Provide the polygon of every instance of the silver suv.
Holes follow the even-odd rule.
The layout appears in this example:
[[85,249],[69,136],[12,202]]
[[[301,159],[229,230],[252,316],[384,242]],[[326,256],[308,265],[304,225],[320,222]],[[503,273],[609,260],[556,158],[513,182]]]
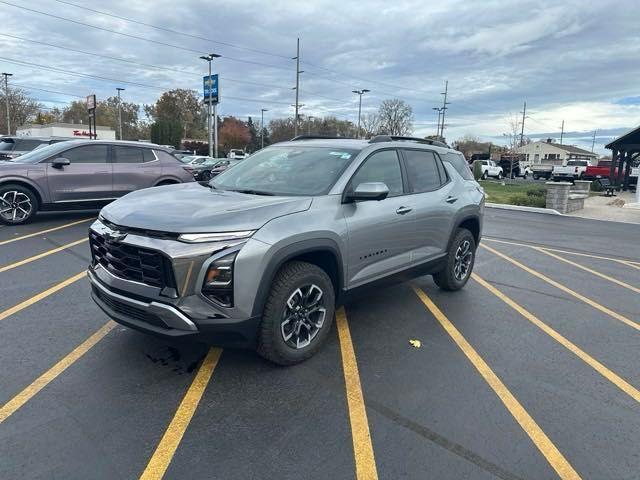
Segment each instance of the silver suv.
[[40,210],[67,210],[77,208],[95,208],[137,189],[160,185],[194,181],[192,174],[184,168],[183,164],[165,149],[157,145],[138,142],[87,140],[71,140],[39,148],[9,161],[0,161],[0,223],[13,225],[28,222]]
[[93,261],[89,268],[93,299],[108,315],[124,325],[167,338],[192,338],[219,345],[257,348],[260,354],[277,364],[293,364],[307,359],[317,351],[328,336],[337,303],[350,291],[380,280],[431,274],[441,289],[454,290],[464,287],[473,268],[476,248],[481,237],[484,194],[470,173],[462,154],[436,142],[400,137],[379,136],[369,140],[298,138],[263,149],[215,178],[208,185],[188,184],[136,191],[107,206],[89,230]]

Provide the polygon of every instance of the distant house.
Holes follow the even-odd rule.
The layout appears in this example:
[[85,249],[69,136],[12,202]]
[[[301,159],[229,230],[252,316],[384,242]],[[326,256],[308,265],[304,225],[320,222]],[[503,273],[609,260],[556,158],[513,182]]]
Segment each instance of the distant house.
[[553,142],[551,138],[544,141],[536,141],[515,149],[517,153],[526,155],[526,160],[530,163],[535,164],[544,163],[557,165],[561,165],[566,161],[575,159],[588,160],[590,164],[597,164],[598,155],[594,153],[572,145],[566,145]]

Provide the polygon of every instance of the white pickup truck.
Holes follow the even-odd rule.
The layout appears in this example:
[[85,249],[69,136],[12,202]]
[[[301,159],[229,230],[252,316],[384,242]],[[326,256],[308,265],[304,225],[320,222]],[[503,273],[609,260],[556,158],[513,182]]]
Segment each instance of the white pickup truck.
[[490,160],[479,160],[482,165],[482,179],[484,180],[490,177],[495,177],[499,179],[502,179],[504,175],[502,167],[498,166],[494,161]]
[[554,181],[557,181],[566,179],[571,180],[580,178],[583,178],[584,174],[589,163],[587,160],[574,160],[568,160],[564,166],[554,165],[552,173]]

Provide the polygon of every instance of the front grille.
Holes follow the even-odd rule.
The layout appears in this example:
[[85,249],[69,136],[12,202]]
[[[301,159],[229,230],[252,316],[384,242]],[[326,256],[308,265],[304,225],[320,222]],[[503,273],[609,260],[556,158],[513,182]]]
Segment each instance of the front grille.
[[111,242],[91,229],[90,234],[91,251],[94,263],[102,266],[112,274],[122,279],[140,282],[155,287],[163,288],[168,286],[173,287],[173,276],[169,261],[162,255],[156,251],[136,246],[115,242]]
[[155,315],[149,313],[143,309],[133,306],[110,297],[95,287],[93,287],[93,292],[107,307],[115,312],[140,321],[162,328],[168,328],[165,323]]

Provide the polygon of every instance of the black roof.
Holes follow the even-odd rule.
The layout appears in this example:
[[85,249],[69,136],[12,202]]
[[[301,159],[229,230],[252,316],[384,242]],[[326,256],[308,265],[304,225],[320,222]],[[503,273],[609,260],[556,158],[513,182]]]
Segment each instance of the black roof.
[[632,144],[636,145],[640,144],[640,127],[636,127],[638,128],[633,129],[619,137],[615,139],[606,145],[605,144],[605,148],[610,149],[616,149],[627,144]]

